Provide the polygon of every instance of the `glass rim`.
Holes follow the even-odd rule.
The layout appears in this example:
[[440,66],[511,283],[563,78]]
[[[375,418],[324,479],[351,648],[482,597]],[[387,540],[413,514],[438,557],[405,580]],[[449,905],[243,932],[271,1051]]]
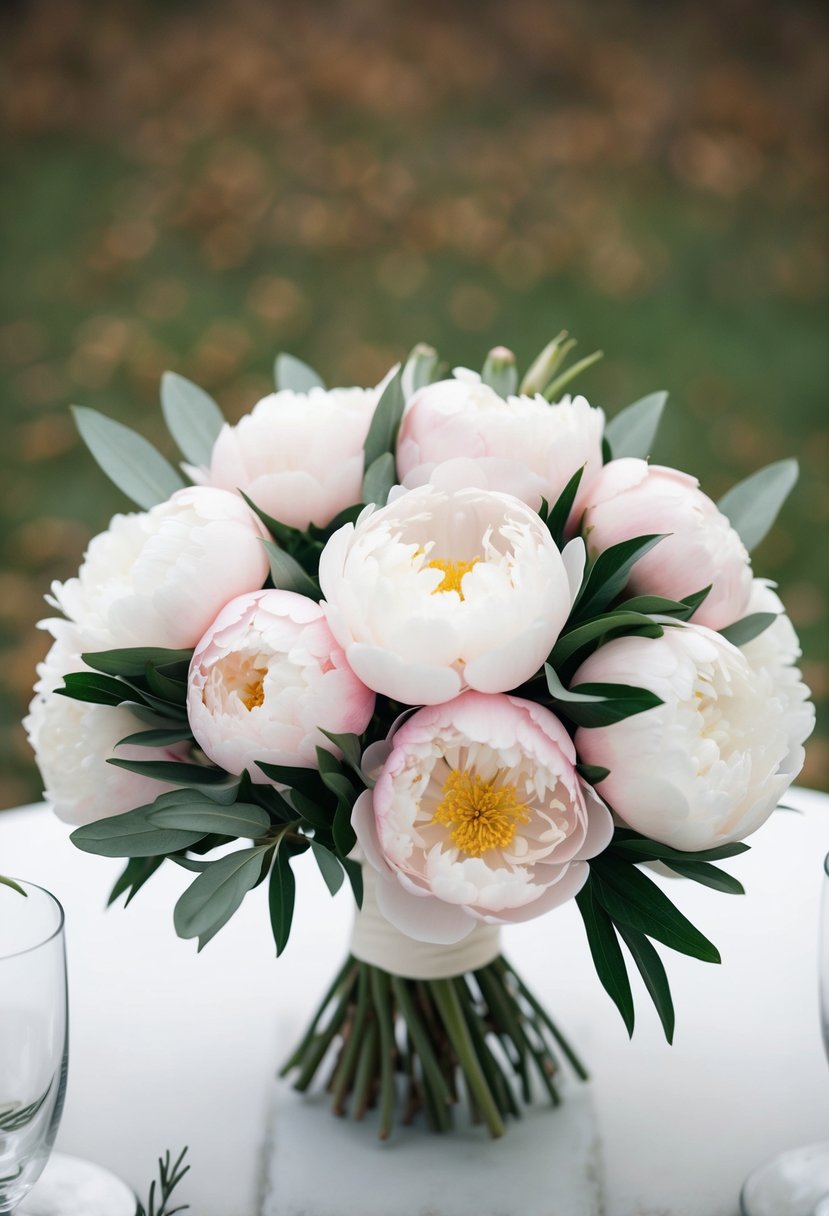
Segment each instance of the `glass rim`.
[[56,906],[58,913],[58,922],[55,928],[48,935],[32,945],[19,950],[6,953],[0,952],[0,962],[17,958],[46,946],[62,933],[65,923],[65,912],[62,904],[52,892],[36,883],[26,880],[13,878],[11,879],[17,886],[39,892],[47,897]]

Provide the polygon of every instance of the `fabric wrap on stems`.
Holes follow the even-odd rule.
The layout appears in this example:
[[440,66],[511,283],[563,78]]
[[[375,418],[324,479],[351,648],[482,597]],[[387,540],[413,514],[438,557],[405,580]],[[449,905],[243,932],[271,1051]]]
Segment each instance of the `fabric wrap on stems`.
[[440,944],[418,941],[404,934],[385,919],[378,908],[376,897],[376,876],[369,867],[363,866],[364,893],[362,907],[355,915],[350,951],[353,957],[398,977],[406,979],[425,980],[449,978],[487,966],[500,954],[500,926],[478,923],[468,936],[456,943]]

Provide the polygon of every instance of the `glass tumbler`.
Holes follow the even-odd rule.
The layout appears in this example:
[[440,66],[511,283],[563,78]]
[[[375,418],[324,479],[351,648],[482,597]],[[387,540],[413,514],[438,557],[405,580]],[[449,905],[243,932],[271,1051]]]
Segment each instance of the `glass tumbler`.
[[22,880],[13,886],[0,882],[0,1216],[12,1214],[39,1178],[52,1149],[63,1107],[68,1063],[67,985],[63,910],[57,899],[46,890]]

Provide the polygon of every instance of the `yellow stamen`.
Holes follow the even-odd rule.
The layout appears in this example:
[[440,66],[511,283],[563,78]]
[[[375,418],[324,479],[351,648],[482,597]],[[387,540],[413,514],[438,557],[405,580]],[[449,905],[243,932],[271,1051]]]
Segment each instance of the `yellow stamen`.
[[239,692],[240,699],[249,711],[262,705],[264,701],[264,678],[266,673],[264,670],[254,669],[254,678],[244,687]]
[[443,797],[436,810],[431,822],[452,828],[452,840],[459,849],[471,856],[479,857],[491,849],[508,847],[512,842],[519,823],[528,823],[530,817],[525,803],[520,800],[516,786],[507,782],[496,784],[497,780],[485,782],[474,772],[451,771],[442,788]]
[[433,594],[449,592],[456,592],[463,601],[462,579],[481,559],[476,557],[469,561],[454,561],[446,559],[435,559],[428,562],[427,567],[442,571],[444,576],[442,582],[434,589]]

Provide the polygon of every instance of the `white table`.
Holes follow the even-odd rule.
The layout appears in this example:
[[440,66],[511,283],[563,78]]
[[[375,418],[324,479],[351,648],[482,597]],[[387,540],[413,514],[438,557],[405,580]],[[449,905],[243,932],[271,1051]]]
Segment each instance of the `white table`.
[[[678,1014],[675,1046],[665,1045],[652,1007],[636,982],[638,1024],[632,1043],[594,975],[577,911],[572,905],[505,933],[505,949],[570,1035],[590,1066],[606,1168],[607,1216],[735,1216],[740,1181],[753,1166],[782,1148],[829,1136],[829,1076],[821,1047],[815,975],[822,858],[829,849],[829,796],[799,790],[788,797],[804,814],[781,812],[753,839],[753,850],[725,865],[748,887],[746,898],[727,896],[677,880],[666,880],[677,903],[721,949],[724,965],[715,968],[664,950]],[[268,1115],[277,1064],[345,953],[352,914],[345,889],[332,902],[312,865],[302,858],[294,932],[283,959],[274,961],[263,888],[254,892],[231,923],[197,957],[193,943],[178,941],[171,924],[172,903],[190,876],[170,865],[153,878],[128,910],[102,908],[120,864],[80,853],[67,840],[67,829],[41,807],[0,814],[0,872],[30,879],[53,890],[66,906],[72,1019],[69,1091],[57,1147],[99,1160],[145,1194],[159,1153],[189,1143],[192,1171],[182,1195],[197,1216],[258,1216]]]

